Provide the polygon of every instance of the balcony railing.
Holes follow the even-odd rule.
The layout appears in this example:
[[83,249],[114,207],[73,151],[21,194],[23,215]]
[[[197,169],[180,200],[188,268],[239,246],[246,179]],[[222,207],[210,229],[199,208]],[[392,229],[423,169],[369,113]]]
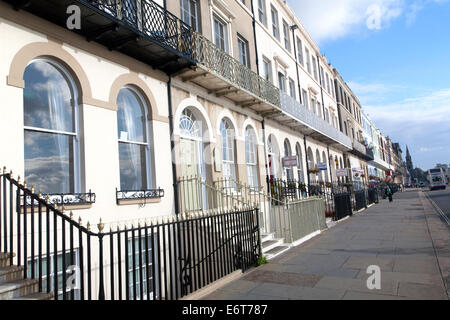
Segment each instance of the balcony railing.
[[309,110],[303,105],[293,98],[285,93],[281,91],[280,93],[281,105],[283,111],[293,117],[297,120],[313,129],[319,133],[328,137],[350,149],[352,147],[352,143],[351,139],[344,134],[339,131],[324,120],[320,118],[315,114]]
[[191,45],[192,29],[177,17],[152,0],[130,1],[108,0],[79,0],[77,1],[96,8],[104,14],[111,16],[115,20],[119,21],[137,33],[154,41],[162,45],[177,51],[186,57],[191,59],[192,53],[192,49]]
[[354,139],[353,142],[353,149],[361,153],[361,154],[365,154],[366,152],[366,147],[361,143]]
[[275,106],[280,107],[280,95],[277,87],[264,79],[224,51],[218,47],[205,37],[198,33],[193,32],[193,59],[199,64],[207,68],[209,72],[212,72],[240,88]]
[[353,153],[354,153],[359,156],[364,158],[366,160],[370,161],[374,160],[374,156],[373,151],[369,149],[364,145],[355,139],[353,139]]

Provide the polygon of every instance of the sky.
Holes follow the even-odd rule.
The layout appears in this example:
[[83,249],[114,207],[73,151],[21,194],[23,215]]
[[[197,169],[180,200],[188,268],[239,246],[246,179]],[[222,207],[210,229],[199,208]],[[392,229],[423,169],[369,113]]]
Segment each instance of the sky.
[[450,0],[287,0],[329,61],[341,74],[360,100],[365,111],[384,135],[401,144],[405,158],[407,144],[410,151],[414,165],[425,170],[433,167],[438,163],[450,164]]

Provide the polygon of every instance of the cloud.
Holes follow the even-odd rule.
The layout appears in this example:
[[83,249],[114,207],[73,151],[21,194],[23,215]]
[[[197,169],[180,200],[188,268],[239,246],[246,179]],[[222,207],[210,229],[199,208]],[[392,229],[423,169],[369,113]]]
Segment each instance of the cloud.
[[442,162],[447,163],[450,158],[450,88],[434,91],[428,95],[405,99],[398,102],[386,104],[375,104],[363,106],[366,112],[382,132],[392,138],[410,146],[411,153],[416,157],[420,166],[424,168],[433,166],[437,162]]
[[315,41],[320,42],[338,39],[352,34],[356,34],[364,30],[375,31],[389,27],[390,23],[394,20],[404,16],[406,20],[406,24],[412,24],[415,20],[419,12],[427,5],[431,3],[441,3],[448,2],[448,0],[344,0],[306,0],[298,1],[290,0],[289,2]]

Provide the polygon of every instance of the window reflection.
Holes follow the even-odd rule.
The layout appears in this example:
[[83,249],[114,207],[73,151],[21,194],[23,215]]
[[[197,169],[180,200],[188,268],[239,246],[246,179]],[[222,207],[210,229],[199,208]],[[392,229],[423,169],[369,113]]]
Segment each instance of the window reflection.
[[146,111],[142,98],[132,89],[127,87],[120,90],[117,100],[118,110],[117,114],[118,120],[119,156],[120,168],[120,186],[122,191],[127,190],[144,190],[148,189],[149,182],[147,168],[148,170],[149,149],[147,140]]
[[76,188],[76,148],[75,107],[76,95],[69,79],[65,72],[55,64],[46,60],[35,60],[27,67],[24,74],[25,85],[24,92],[24,124],[25,128],[24,137],[25,177],[28,185],[33,185],[44,193],[52,194],[59,193],[71,193],[80,192]]

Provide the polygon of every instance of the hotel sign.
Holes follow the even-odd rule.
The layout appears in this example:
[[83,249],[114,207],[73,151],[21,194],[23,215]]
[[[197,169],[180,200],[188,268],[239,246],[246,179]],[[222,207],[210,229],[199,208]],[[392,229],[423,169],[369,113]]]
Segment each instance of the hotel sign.
[[283,158],[283,167],[289,168],[296,167],[298,163],[297,158],[296,156],[288,156]]
[[336,173],[337,177],[347,177],[348,175],[348,171],[345,167],[344,169],[340,168],[338,169],[336,169]]

